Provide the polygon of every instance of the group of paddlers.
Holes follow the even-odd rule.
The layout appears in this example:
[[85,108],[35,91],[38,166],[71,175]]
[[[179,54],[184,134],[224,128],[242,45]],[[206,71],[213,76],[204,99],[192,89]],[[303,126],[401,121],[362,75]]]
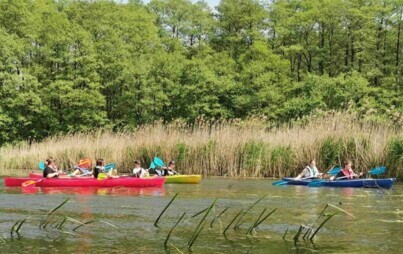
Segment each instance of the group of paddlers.
[[[105,160],[100,158],[96,160],[96,164],[94,168],[92,168],[91,163],[89,159],[80,160],[77,166],[74,166],[74,170],[72,173],[68,174],[59,169],[53,158],[47,158],[44,164],[43,175],[44,178],[53,178],[58,177],[64,175],[71,177],[72,176],[93,176],[94,178],[101,179],[109,177],[117,177],[117,170],[114,168],[114,164],[105,165]],[[175,162],[171,160],[167,166],[163,166],[154,168],[152,173],[159,176],[166,176],[178,174],[175,170]],[[129,176],[140,178],[149,177],[151,168],[147,169],[142,168],[140,160],[134,160],[134,167],[131,171],[132,175]],[[112,168],[108,165],[113,165]]]
[[349,160],[344,161],[343,166],[337,174],[333,176],[329,176],[329,177],[324,173],[320,173],[316,166],[316,162],[315,160],[311,160],[309,165],[305,167],[301,173],[295,178],[296,180],[301,179],[306,179],[325,178],[329,178],[329,180],[346,180],[356,178],[358,178],[364,174],[361,171],[359,174],[355,174],[352,168],[352,162],[353,161]]

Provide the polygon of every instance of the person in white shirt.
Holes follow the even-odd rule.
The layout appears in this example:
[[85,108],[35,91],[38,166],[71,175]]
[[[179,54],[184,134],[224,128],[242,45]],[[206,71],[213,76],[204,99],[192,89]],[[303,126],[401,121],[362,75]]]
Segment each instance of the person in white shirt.
[[304,168],[303,171],[294,179],[299,179],[303,178],[310,179],[321,178],[323,174],[319,172],[316,166],[316,162],[313,158],[313,160],[311,160],[309,165]]
[[134,162],[134,166],[135,166],[132,172],[133,172],[133,176],[139,178],[143,178],[149,176],[149,175],[148,171],[141,167],[141,162],[139,160],[135,160]]

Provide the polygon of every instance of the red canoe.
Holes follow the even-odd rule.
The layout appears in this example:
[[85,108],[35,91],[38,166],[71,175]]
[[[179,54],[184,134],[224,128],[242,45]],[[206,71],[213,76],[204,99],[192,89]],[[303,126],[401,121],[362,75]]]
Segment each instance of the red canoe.
[[5,177],[4,180],[6,187],[21,187],[23,183],[31,180],[35,181],[35,186],[40,187],[104,187],[108,188],[113,187],[160,187],[165,183],[165,179],[161,177],[145,178],[122,177],[116,178],[110,178],[99,180],[91,177],[85,178],[45,178],[47,179],[39,178],[27,178]]

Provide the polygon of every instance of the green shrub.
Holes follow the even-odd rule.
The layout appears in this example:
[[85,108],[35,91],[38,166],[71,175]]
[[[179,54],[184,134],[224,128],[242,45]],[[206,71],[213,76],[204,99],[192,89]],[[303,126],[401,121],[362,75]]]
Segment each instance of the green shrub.
[[319,158],[318,158],[322,163],[324,167],[325,168],[329,168],[335,165],[339,165],[340,163],[340,155],[342,152],[342,141],[333,137],[326,137],[328,138],[324,139],[320,146],[319,153]]
[[291,170],[293,165],[294,165],[295,154],[291,147],[292,146],[278,146],[280,147],[275,147],[271,152],[271,159],[272,167],[271,165],[273,175],[283,176],[287,176],[290,175]]
[[388,175],[391,175],[401,179],[403,178],[402,172],[403,166],[403,136],[398,138],[393,139],[388,143],[387,147],[386,156],[386,164],[388,171]]

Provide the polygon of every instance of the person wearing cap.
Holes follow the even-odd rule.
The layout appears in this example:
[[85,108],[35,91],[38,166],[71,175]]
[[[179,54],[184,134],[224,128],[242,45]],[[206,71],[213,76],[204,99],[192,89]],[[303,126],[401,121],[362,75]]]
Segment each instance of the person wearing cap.
[[139,160],[135,160],[134,163],[134,169],[132,170],[133,174],[134,177],[141,178],[148,177],[149,175],[148,171],[141,167],[141,162]]

